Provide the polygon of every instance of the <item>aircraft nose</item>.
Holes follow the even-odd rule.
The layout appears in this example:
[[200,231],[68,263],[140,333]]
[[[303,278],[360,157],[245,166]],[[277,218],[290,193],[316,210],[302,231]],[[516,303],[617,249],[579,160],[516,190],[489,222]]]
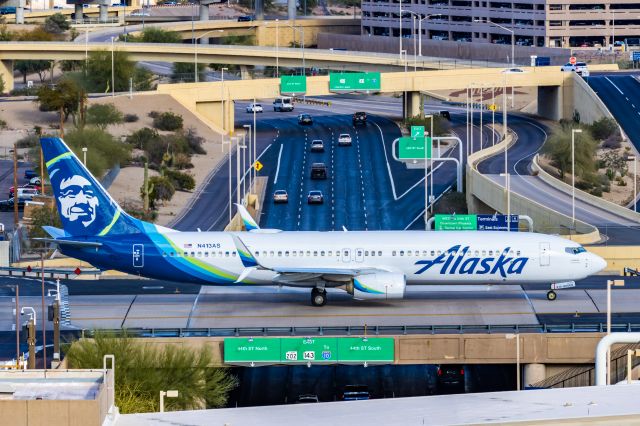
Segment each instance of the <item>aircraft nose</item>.
[[597,273],[601,271],[607,267],[607,263],[606,260],[599,256],[594,254],[591,254],[590,265],[591,263],[592,272],[590,273],[594,274]]

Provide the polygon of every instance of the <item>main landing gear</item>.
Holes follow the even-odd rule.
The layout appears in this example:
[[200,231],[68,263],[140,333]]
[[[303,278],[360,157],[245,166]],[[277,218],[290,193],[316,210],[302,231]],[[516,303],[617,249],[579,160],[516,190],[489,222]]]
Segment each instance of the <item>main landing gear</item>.
[[324,288],[320,288],[316,287],[312,289],[311,294],[311,302],[312,306],[320,307],[325,305],[327,300],[327,296],[326,291]]

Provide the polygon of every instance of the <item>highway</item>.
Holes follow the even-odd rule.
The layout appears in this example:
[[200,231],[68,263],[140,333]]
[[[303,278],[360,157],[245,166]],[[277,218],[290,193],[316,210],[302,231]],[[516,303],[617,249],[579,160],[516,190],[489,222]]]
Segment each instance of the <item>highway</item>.
[[[97,281],[71,280],[62,282],[69,290],[71,328],[191,328],[302,327],[388,326],[477,325],[593,324],[605,321],[606,303],[606,280],[620,277],[597,276],[578,282],[576,289],[560,290],[556,301],[551,302],[546,299],[546,292],[541,286],[487,286],[479,285],[445,286],[439,285],[409,286],[406,299],[390,301],[354,301],[346,292],[329,290],[330,304],[320,309],[308,305],[308,290],[302,289],[267,287],[212,287],[184,286],[165,281],[106,279]],[[9,285],[20,284],[20,306],[33,306],[40,310],[40,281],[27,279],[5,279],[0,287],[0,331],[10,331],[13,323],[11,312],[13,291]],[[640,323],[636,300],[640,297],[640,278],[627,276],[625,287],[613,289],[612,296],[615,323]],[[47,288],[54,288],[54,283],[47,280]],[[97,289],[101,295],[96,299]]]
[[[511,191],[524,196],[570,217],[572,213],[571,197],[535,176],[531,175],[530,166],[534,156],[541,148],[547,138],[549,128],[531,119],[516,115],[509,115],[509,126],[516,135],[518,139],[516,143],[510,147],[507,154],[509,171],[511,175]],[[595,206],[576,199],[575,204],[576,219],[598,226],[601,233],[606,239],[605,244],[613,245],[636,244],[640,239],[640,227],[637,223],[619,216],[600,206]],[[499,173],[504,173],[504,157],[501,153],[480,163],[477,170],[504,186],[504,177],[500,177]],[[561,229],[550,229],[545,231],[553,234]]]

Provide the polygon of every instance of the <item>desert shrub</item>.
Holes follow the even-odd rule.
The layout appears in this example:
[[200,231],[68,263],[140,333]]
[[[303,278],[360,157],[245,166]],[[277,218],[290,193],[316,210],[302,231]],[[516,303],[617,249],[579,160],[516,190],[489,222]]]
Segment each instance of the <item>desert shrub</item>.
[[173,131],[181,129],[183,126],[183,119],[181,115],[175,114],[171,112],[165,112],[155,117],[154,116],[153,125],[154,127],[160,130],[169,131]]
[[138,115],[134,114],[125,114],[124,117],[124,122],[128,123],[137,122],[139,119]]
[[191,191],[195,189],[195,180],[192,175],[182,172],[175,170],[171,170],[169,169],[165,171],[165,176],[171,180],[174,187],[178,190],[187,191]]

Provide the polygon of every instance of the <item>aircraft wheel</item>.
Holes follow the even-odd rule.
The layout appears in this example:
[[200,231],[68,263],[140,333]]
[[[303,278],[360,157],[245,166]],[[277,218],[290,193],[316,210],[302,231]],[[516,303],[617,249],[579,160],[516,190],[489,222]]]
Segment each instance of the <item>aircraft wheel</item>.
[[320,307],[325,305],[327,300],[326,294],[326,290],[323,289],[313,288],[311,292],[311,302],[312,306]]
[[556,300],[557,296],[556,292],[552,290],[551,290],[547,292],[547,298],[549,301],[553,301]]

